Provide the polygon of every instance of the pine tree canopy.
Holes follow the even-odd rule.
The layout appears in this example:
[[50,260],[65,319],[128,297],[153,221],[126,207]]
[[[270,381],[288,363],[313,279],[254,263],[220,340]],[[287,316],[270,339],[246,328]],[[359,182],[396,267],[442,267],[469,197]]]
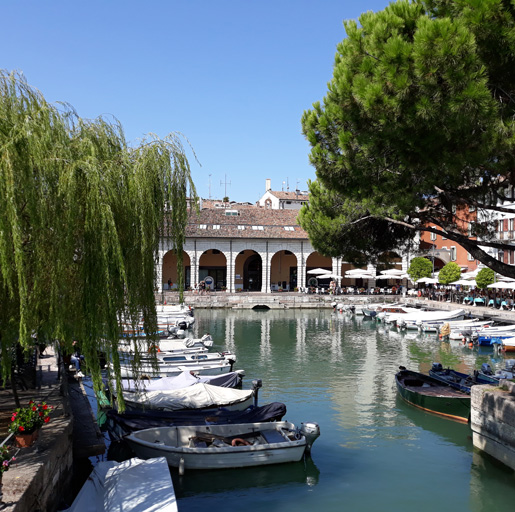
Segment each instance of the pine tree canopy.
[[[505,199],[513,199],[515,179],[514,151],[515,77],[515,6],[507,0],[421,1],[399,0],[381,11],[363,13],[358,20],[344,22],[347,37],[337,46],[333,74],[325,98],[302,115],[303,132],[311,146],[310,160],[316,171],[317,180],[310,183],[310,203],[302,208],[299,220],[317,250],[328,255],[337,253],[352,262],[359,254],[372,263],[382,251],[401,249],[423,231],[432,231],[458,243],[474,257],[500,273],[515,277],[515,267],[500,262],[486,252],[485,248],[514,250],[510,244],[495,239],[496,225],[495,215],[512,210],[502,205]],[[464,213],[470,208],[477,212],[477,221],[469,222]]]

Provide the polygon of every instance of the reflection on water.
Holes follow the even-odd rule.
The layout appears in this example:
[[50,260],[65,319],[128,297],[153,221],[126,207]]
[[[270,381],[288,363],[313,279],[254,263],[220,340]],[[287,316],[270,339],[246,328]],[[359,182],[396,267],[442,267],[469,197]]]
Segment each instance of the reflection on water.
[[344,508],[355,511],[384,510],[433,512],[436,505],[432,498],[438,489],[438,503],[445,504],[444,510],[474,511],[511,510],[515,501],[515,484],[513,473],[474,453],[469,426],[432,415],[410,406],[398,398],[394,378],[399,366],[427,372],[435,361],[464,372],[470,372],[486,361],[495,369],[504,367],[504,358],[487,347],[469,348],[460,343],[442,342],[436,334],[400,331],[363,318],[324,310],[250,311],[197,310],[193,336],[198,337],[209,331],[215,342],[214,349],[230,350],[238,356],[235,368],[245,370],[244,388],[250,388],[252,379],[259,378],[264,382],[258,398],[261,404],[273,401],[284,402],[287,407],[286,419],[297,424],[303,421],[318,421],[322,433],[313,446],[312,457],[299,463],[237,470],[187,472],[181,479],[172,469],[180,509],[191,511],[245,509],[249,511],[308,510],[340,511]]
[[243,490],[247,492],[254,488],[259,488],[262,492],[271,487],[277,491],[284,487],[303,485],[310,487],[316,486],[319,480],[320,472],[311,457],[307,457],[303,460],[295,463],[247,468],[187,472],[184,476],[180,476],[176,470],[172,469],[171,471],[177,498],[192,496],[200,497],[207,495],[239,491]]

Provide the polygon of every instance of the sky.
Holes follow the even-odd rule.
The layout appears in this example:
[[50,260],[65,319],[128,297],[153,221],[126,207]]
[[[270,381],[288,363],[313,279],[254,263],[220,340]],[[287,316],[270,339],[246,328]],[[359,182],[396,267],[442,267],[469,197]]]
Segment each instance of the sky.
[[0,0],[2,27],[0,34],[0,69],[23,72],[28,83],[39,90],[49,102],[69,102],[81,117],[92,119],[102,115],[116,118],[123,126],[127,140],[135,145],[150,132],[162,137],[173,131],[184,134],[188,156],[199,197],[255,202],[265,193],[265,179],[271,179],[272,190],[307,190],[309,180],[316,179],[315,171],[309,162],[310,147],[301,132],[301,116],[314,102],[323,100],[332,74],[337,44],[345,38],[343,20],[357,19],[362,12],[383,10],[389,0],[217,0],[124,0],[37,0]]

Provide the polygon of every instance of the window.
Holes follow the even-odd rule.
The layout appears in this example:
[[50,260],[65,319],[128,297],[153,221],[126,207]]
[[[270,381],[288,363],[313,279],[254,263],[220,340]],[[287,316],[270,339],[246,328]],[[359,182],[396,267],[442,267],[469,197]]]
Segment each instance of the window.
[[246,229],[244,225],[238,225],[238,230],[244,230]]
[[256,225],[252,226],[252,229],[255,230],[264,230],[263,226],[254,226]]
[[431,233],[430,235],[430,239],[433,241],[434,241],[438,238],[437,237],[436,233]]
[[212,228],[214,230],[218,230],[220,229],[220,225],[213,225]]
[[451,261],[456,261],[457,257],[457,250],[455,246],[451,246],[450,253],[450,257]]
[[473,256],[469,253],[467,253],[467,257],[468,261],[474,261],[474,256]]
[[287,231],[294,231],[294,227],[290,226],[286,226],[283,228]]
[[197,227],[199,227],[199,229],[205,229],[203,230],[207,229],[207,225],[205,224],[201,224]]
[[474,212],[475,210],[475,206],[471,205],[469,205],[469,212]]
[[239,214],[240,213],[236,210],[226,210],[225,213],[226,216],[238,216]]

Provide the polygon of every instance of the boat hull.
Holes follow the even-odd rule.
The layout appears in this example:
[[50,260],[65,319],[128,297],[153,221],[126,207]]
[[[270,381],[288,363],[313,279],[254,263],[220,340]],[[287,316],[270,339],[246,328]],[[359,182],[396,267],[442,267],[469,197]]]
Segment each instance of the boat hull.
[[470,396],[455,389],[437,380],[425,375],[407,370],[402,370],[396,374],[396,383],[399,395],[407,402],[414,406],[429,412],[462,422],[468,422],[470,417],[470,405],[471,401]]
[[[302,436],[298,439],[287,439],[279,433],[282,426],[293,434],[295,426],[287,422],[273,422],[265,425],[253,423],[244,425],[171,427],[151,429],[137,432],[126,437],[133,451],[141,458],[146,459],[158,456],[165,457],[170,466],[186,469],[217,469],[247,467],[294,462],[301,460],[306,450],[307,444],[306,438]],[[258,437],[264,430],[277,439],[263,444],[253,444],[242,446],[206,446],[207,443],[192,441],[201,438],[203,434],[207,435],[218,432],[222,435],[235,437],[244,436],[250,441],[249,434],[255,433]]]

